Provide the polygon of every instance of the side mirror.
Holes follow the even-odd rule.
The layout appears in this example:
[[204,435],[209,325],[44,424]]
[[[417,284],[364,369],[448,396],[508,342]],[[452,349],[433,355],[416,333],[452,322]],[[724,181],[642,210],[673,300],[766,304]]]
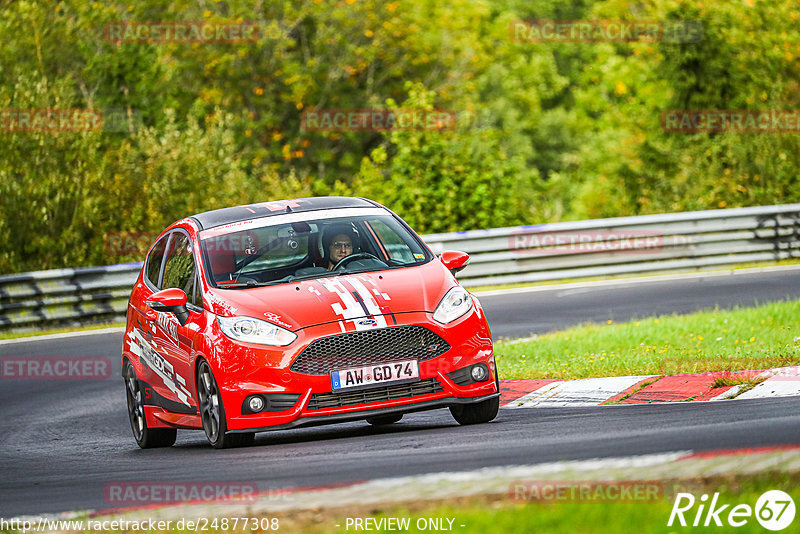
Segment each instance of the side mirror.
[[461,270],[466,267],[470,259],[468,254],[458,251],[445,251],[440,254],[440,260],[449,271],[454,275]]
[[187,322],[189,315],[186,305],[187,301],[187,295],[183,290],[176,288],[170,288],[155,293],[148,298],[145,304],[155,311],[160,312],[169,312],[174,313],[182,327]]

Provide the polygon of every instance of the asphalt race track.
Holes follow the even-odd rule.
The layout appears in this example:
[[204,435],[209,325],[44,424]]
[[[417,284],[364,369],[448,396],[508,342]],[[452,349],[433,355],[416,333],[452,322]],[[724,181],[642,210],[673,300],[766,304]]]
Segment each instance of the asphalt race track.
[[[800,444],[800,397],[731,402],[504,410],[492,424],[458,427],[447,410],[408,415],[398,424],[380,429],[359,423],[259,434],[254,447],[221,451],[210,449],[202,432],[179,431],[176,447],[143,451],[136,446],[128,424],[119,362],[121,335],[99,334],[0,345],[0,357],[39,356],[99,356],[113,359],[112,378],[93,381],[0,381],[0,517],[110,507],[104,500],[104,485],[114,482],[221,481],[258,483],[260,489],[326,486],[335,483],[433,472],[470,470],[482,467],[643,454],[681,450],[705,451],[714,449]],[[563,289],[481,297],[495,337],[519,337],[587,321],[623,320],[630,318],[800,297],[800,270],[768,272]]]

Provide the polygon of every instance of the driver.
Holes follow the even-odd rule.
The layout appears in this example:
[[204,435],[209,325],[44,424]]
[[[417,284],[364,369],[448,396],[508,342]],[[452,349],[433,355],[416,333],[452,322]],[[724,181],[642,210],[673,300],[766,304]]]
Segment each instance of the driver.
[[345,228],[337,228],[329,233],[325,240],[324,245],[325,251],[327,258],[327,269],[332,270],[335,265],[340,261],[353,253],[356,246],[356,237],[352,230]]

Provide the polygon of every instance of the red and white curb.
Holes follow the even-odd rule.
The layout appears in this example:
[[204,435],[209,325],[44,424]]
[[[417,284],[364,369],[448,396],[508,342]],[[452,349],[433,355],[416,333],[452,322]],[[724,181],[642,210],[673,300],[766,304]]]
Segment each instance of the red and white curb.
[[[501,407],[510,409],[519,408],[546,407],[588,406],[607,403],[622,404],[639,404],[663,402],[706,401],[725,400],[734,397],[738,399],[768,398],[800,395],[800,366],[762,370],[732,371],[670,375],[650,375],[594,378],[571,380],[557,380],[537,379],[501,381]],[[752,379],[764,380],[751,389],[740,393],[743,385],[711,387],[719,379]]]

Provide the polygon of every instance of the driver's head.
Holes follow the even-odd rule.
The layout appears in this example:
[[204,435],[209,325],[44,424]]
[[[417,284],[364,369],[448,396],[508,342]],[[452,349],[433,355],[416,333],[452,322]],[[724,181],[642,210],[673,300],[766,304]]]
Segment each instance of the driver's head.
[[337,225],[327,230],[323,239],[324,253],[328,261],[328,267],[329,269],[344,258],[352,254],[357,249],[358,245],[357,236],[348,225]]
[[353,252],[353,243],[351,237],[346,234],[336,234],[333,238],[329,246],[329,256],[332,264],[335,264]]

